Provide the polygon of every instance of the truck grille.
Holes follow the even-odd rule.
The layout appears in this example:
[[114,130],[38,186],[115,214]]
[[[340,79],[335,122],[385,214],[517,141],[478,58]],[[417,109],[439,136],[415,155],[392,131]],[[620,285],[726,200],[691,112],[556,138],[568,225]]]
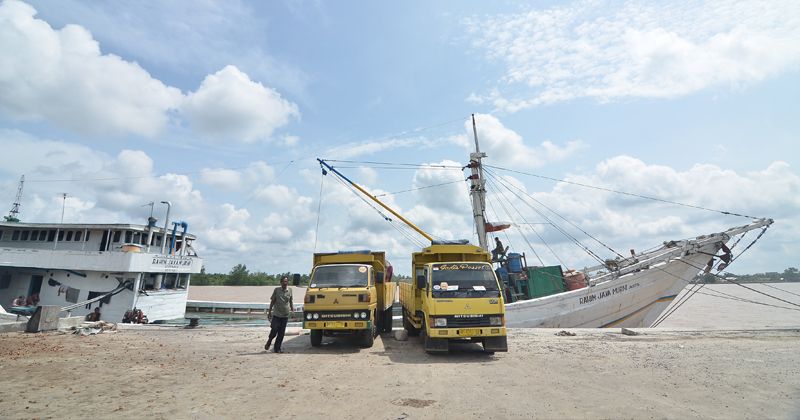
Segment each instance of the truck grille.
[[447,320],[447,328],[458,327],[475,327],[490,326],[489,319],[488,315],[450,315],[445,317]]

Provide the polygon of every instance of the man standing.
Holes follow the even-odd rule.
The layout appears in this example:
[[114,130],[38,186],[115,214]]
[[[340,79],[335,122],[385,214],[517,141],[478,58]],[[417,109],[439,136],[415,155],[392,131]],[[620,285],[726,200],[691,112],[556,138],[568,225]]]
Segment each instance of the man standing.
[[500,257],[505,255],[505,250],[502,243],[498,237],[495,237],[495,241],[496,245],[494,249],[490,252],[492,252],[492,260],[496,262],[496,261],[500,261]]
[[288,286],[288,276],[282,276],[280,282],[280,288],[275,288],[271,297],[268,313],[268,320],[270,320],[270,331],[268,339],[264,347],[268,351],[274,338],[275,340],[275,346],[273,351],[276,353],[283,353],[281,347],[289,317],[293,308],[292,291]]

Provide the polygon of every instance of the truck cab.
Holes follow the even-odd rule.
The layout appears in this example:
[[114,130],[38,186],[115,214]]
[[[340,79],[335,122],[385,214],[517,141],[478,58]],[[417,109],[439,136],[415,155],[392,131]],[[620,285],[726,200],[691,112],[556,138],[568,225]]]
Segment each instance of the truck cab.
[[396,285],[392,281],[392,266],[386,261],[384,252],[359,251],[344,251],[335,253],[314,253],[314,264],[305,297],[303,319],[304,328],[309,329],[312,346],[317,347],[321,345],[323,336],[348,335],[358,336],[361,347],[371,347],[378,332],[389,332],[392,327],[392,308],[396,293]]
[[412,256],[414,283],[404,283],[400,285],[403,310],[403,325],[410,335],[423,334],[425,351],[433,353],[449,351],[449,341],[465,339],[481,342],[486,352],[507,351],[504,302],[499,282],[491,264],[491,255],[481,248],[463,242],[457,243],[435,243]]

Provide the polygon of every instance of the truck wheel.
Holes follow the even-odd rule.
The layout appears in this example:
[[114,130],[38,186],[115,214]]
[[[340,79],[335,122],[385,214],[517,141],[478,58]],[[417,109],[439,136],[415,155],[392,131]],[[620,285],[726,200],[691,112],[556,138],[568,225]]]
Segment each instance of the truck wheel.
[[391,306],[390,308],[384,311],[383,314],[383,326],[382,331],[384,332],[391,333],[391,332],[393,328],[393,314]]
[[321,346],[323,331],[318,329],[315,329],[310,331],[310,337],[311,345],[314,347],[319,347]]
[[371,348],[374,343],[374,339],[376,331],[376,327],[374,323],[373,323],[371,328],[362,331],[361,342],[361,347],[366,348]]
[[407,316],[403,313],[403,326],[406,331],[407,331],[409,336],[418,336],[420,333],[419,329],[415,328],[411,323]]

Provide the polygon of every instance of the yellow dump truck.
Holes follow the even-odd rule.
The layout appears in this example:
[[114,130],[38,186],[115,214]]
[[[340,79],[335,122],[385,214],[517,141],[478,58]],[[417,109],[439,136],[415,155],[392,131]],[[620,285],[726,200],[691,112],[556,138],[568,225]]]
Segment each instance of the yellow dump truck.
[[328,336],[349,334],[358,336],[361,347],[372,347],[375,336],[380,332],[390,332],[392,328],[392,308],[396,294],[396,285],[392,280],[392,267],[385,257],[385,252],[364,251],[346,251],[334,253],[314,253],[313,267],[304,302],[304,328],[309,329],[311,344],[316,347],[321,345],[323,335]]
[[482,248],[461,241],[456,243],[433,242],[431,246],[412,254],[414,282],[400,284],[400,299],[403,310],[403,325],[410,335],[424,334],[424,347],[427,352],[448,352],[450,340],[466,339],[481,342],[486,352],[507,351],[504,302],[499,282],[491,264],[491,255]]

